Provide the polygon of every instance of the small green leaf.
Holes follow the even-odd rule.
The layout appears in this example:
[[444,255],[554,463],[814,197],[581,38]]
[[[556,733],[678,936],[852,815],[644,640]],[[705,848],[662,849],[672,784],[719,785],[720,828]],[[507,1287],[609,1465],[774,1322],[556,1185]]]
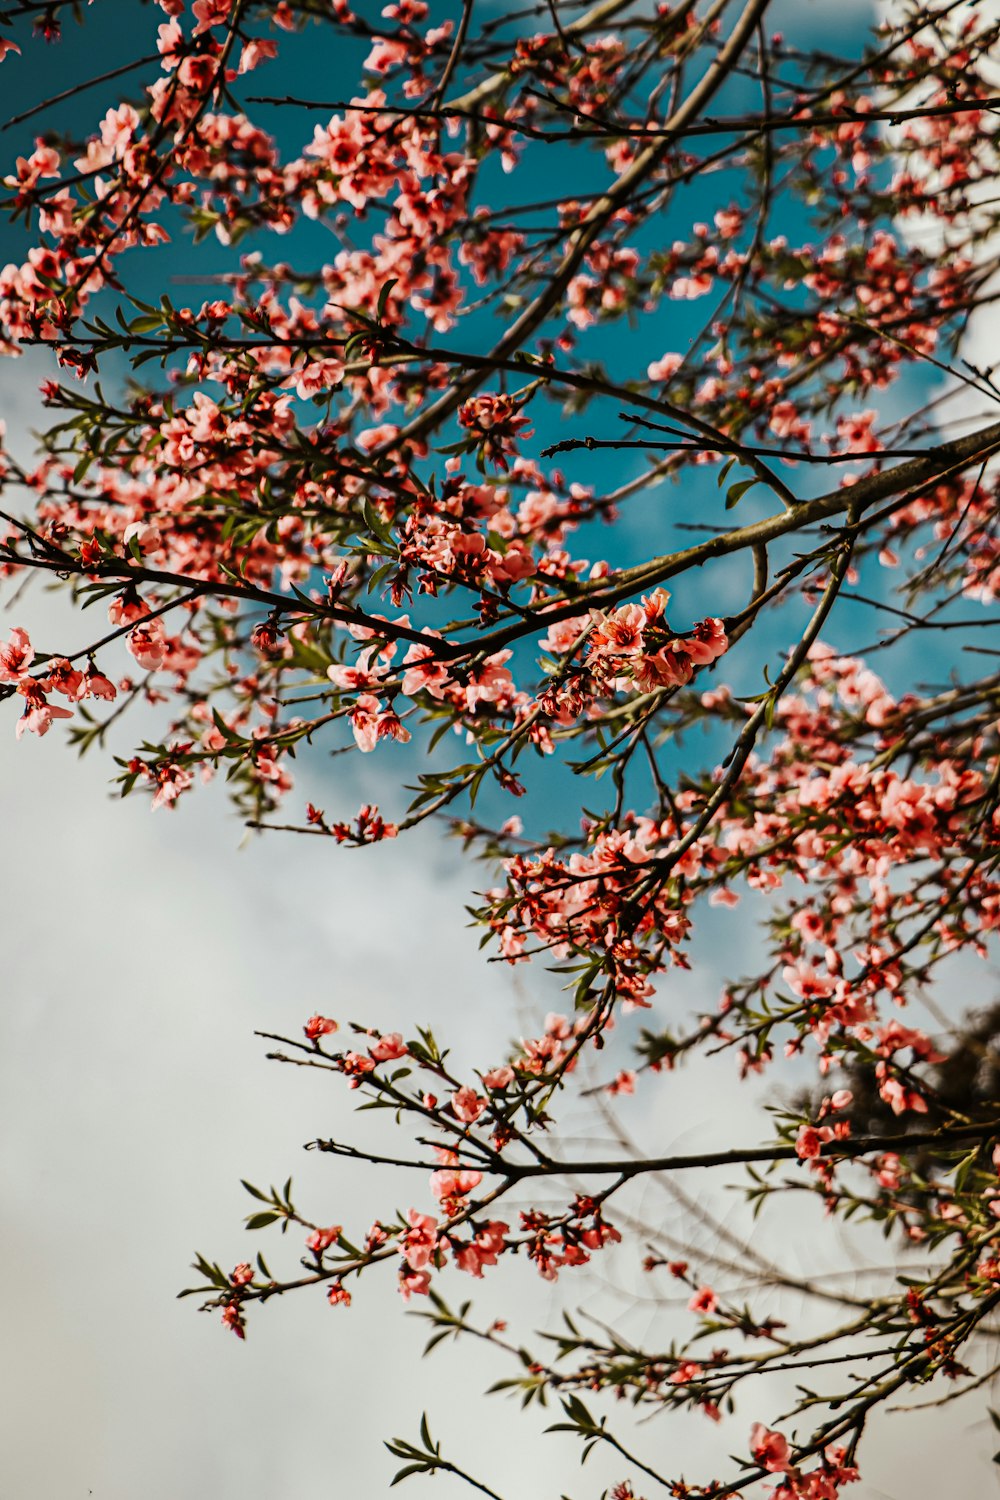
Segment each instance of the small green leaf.
[[718,476],[717,482],[718,488],[722,488],[736,461],[734,456],[724,463]]
[[734,484],[727,490],[725,505],[726,510],[732,509],[739,501],[746,492],[758,482],[758,478],[754,477]]
[[389,296],[393,288],[397,283],[398,278],[393,278],[386,282],[383,286],[380,292],[377,305],[377,319],[381,322],[386,304]]
[[281,1216],[275,1212],[262,1212],[250,1216],[246,1221],[246,1228],[249,1230],[258,1230],[268,1226]]

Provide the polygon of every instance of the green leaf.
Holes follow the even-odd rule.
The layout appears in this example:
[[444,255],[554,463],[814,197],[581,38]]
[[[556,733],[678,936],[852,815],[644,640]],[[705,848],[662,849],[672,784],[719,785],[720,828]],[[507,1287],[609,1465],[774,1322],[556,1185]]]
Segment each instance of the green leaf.
[[390,1487],[394,1486],[406,1478],[418,1473],[426,1472],[428,1465],[421,1463],[412,1463],[399,1470],[390,1482]]
[[365,498],[362,507],[363,517],[368,530],[385,543],[390,545],[393,541],[391,529],[371,503]]
[[755,477],[735,483],[728,488],[724,507],[729,510],[735,506],[746,492],[758,482],[758,478]]
[[[954,1184],[955,1192],[960,1194],[964,1191],[968,1178],[976,1163],[979,1153],[978,1144],[961,1160],[955,1171]],[[1000,1428],[1000,1423],[996,1424]]]
[[381,322],[387,300],[393,288],[397,283],[398,278],[392,278],[383,285],[378,298],[376,315],[379,322]]
[[258,1230],[266,1227],[278,1219],[281,1216],[275,1212],[262,1212],[250,1216],[246,1221],[246,1228],[249,1230]]
[[212,712],[212,716],[215,726],[226,741],[231,744],[242,744],[243,742],[237,734],[235,734],[222,717],[218,710],[213,707]]

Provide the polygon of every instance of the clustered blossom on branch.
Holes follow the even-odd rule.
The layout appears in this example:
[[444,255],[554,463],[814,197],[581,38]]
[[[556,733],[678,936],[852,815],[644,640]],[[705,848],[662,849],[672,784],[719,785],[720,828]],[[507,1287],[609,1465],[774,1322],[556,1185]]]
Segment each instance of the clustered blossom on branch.
[[[1000,1092],[964,1097],[949,1082],[961,1058],[907,1010],[957,958],[984,958],[1000,921],[997,653],[979,640],[1000,591],[1000,394],[991,373],[961,360],[966,321],[988,307],[999,262],[995,72],[1000,25],[970,0],[901,5],[846,55],[770,28],[770,0],[615,0],[490,16],[408,0],[353,10],[345,0],[157,0],[141,79],[105,109],[82,78],[74,132],[23,115],[3,201],[32,243],[0,272],[0,349],[12,359],[39,345],[53,361],[40,391],[49,425],[31,460],[0,444],[0,686],[16,731],[118,748],[119,786],[174,811],[221,772],[247,822],[363,847],[438,816],[492,869],[475,915],[500,962],[541,960],[569,978],[565,1010],[472,1073],[457,1073],[430,1030],[385,1034],[316,1013],[274,1055],[336,1076],[365,1106],[390,1110],[413,1143],[394,1157],[327,1139],[317,1150],[420,1176],[404,1211],[368,1226],[309,1220],[283,1189],[254,1189],[249,1230],[296,1226],[303,1249],[297,1270],[198,1261],[200,1293],[242,1340],[254,1305],[312,1286],[346,1309],[361,1278],[384,1267],[442,1337],[481,1338],[516,1367],[504,1388],[563,1405],[563,1429],[630,1466],[612,1495],[633,1500],[640,1473],[682,1500],[770,1484],[771,1500],[834,1500],[853,1479],[868,1418],[904,1385],[985,1380],[975,1365],[1000,1297]],[[663,1353],[569,1328],[544,1358],[444,1301],[453,1274],[497,1277],[519,1255],[551,1281],[629,1238],[628,1188],[652,1175],[747,1167],[750,1201],[806,1191],[843,1220],[866,1214],[924,1256],[916,1276],[839,1304],[847,1320],[789,1330],[736,1296],[747,1267],[698,1263],[651,1228],[643,1263],[683,1286],[688,1330]],[[761,1145],[672,1157],[570,1155],[559,1129],[565,1100],[664,1088],[689,1055],[711,1056],[719,1077],[754,1075],[801,1054],[815,1061],[820,1091],[782,1109]],[[605,1392],[718,1420],[752,1396],[754,1418],[742,1471],[696,1484],[652,1468],[583,1403]],[[743,904],[761,918],[754,967],[693,1020],[672,1003],[670,971],[698,965],[706,908]],[[385,778],[384,808],[298,805],[292,763],[307,746],[372,755]],[[106,619],[50,653],[23,584],[40,574]],[[190,233],[231,253],[205,301],[177,304],[170,249]],[[68,2],[20,11],[0,46],[5,71],[61,35]],[[803,1369],[822,1390],[767,1426],[768,1376]],[[444,1458],[424,1421],[419,1445],[395,1441],[406,1474],[446,1470],[496,1494]],[[583,816],[546,829],[537,799],[575,772]],[[288,93],[315,48],[334,61],[328,101]],[[159,739],[127,740],[136,705]],[[839,1300],[776,1271],[776,1284]],[[149,266],[171,290],[148,301]]]

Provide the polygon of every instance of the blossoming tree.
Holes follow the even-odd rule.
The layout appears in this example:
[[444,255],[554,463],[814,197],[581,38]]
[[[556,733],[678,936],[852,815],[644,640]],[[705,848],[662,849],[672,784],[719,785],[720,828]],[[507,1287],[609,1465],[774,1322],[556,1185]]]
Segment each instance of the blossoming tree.
[[[869,1417],[908,1385],[954,1393],[990,1379],[1000,1291],[1000,1093],[981,1074],[997,1025],[938,1011],[939,973],[975,974],[1000,919],[996,656],[986,631],[999,581],[1000,386],[962,355],[965,330],[997,294],[996,20],[969,0],[900,3],[844,56],[772,28],[769,0],[549,0],[511,12],[401,0],[352,10],[346,0],[161,0],[140,13],[142,59],[91,79],[79,39],[78,115],[110,78],[129,94],[80,135],[48,128],[43,69],[4,200],[28,247],[0,272],[3,353],[49,350],[40,453],[2,453],[0,690],[14,731],[115,749],[120,790],[177,813],[220,773],[248,824],[328,840],[332,859],[436,819],[491,868],[475,914],[501,963],[555,967],[568,993],[542,1031],[463,1074],[418,1016],[407,1035],[314,1013],[275,1055],[337,1076],[362,1102],[392,1112],[403,1141],[390,1156],[357,1139],[314,1141],[319,1150],[409,1172],[413,1205],[370,1226],[316,1222],[283,1191],[255,1189],[248,1230],[292,1229],[291,1239],[228,1270],[199,1256],[200,1295],[241,1339],[258,1311],[290,1294],[347,1306],[358,1283],[395,1284],[442,1336],[486,1339],[525,1400],[554,1404],[558,1427],[618,1456],[617,1497],[770,1492],[778,1500],[832,1500],[857,1474]],[[757,1313],[741,1289],[761,1265],[700,1265],[616,1217],[636,1182],[727,1171],[760,1207],[806,1190],[836,1218],[878,1220],[901,1266],[862,1297],[777,1278],[820,1304],[800,1329]],[[632,1237],[634,1256],[690,1300],[684,1338],[651,1350],[568,1323],[555,1358],[526,1351],[448,1300],[517,1256],[551,1281]],[[768,1072],[785,1103],[748,1147],[674,1155],[571,1149],[560,1126],[574,1097],[664,1090],[701,1053],[720,1081]],[[607,1392],[647,1410],[744,1413],[742,1461],[687,1480],[619,1437],[602,1403]],[[383,806],[320,808],[297,800],[291,766],[313,746],[387,758]],[[672,1002],[670,971],[696,964],[705,925],[733,933],[733,975],[715,1004],[688,1018]],[[72,24],[73,6],[53,0],[0,7],[7,76]],[[230,257],[202,302],[149,292],[186,228]],[[107,621],[43,652],[26,582],[52,579]],[[496,1494],[441,1453],[424,1423],[419,1442],[394,1442],[405,1475],[444,1469]],[[292,91],[307,50],[346,80],[337,98],[305,99]],[[774,1371],[810,1374],[780,1425],[766,1395]],[[806,1058],[819,1080],[790,1104],[781,1060]],[[577,813],[547,822],[570,782]],[[755,943],[735,905],[760,917]],[[276,234],[305,265],[277,259]]]

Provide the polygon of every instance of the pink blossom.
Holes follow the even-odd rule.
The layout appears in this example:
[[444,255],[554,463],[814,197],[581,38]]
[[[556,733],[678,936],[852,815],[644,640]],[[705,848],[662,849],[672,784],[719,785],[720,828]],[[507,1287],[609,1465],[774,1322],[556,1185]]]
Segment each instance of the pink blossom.
[[353,1051],[349,1051],[341,1058],[340,1063],[342,1069],[349,1082],[349,1087],[353,1089],[358,1088],[362,1083],[365,1077],[374,1070],[376,1063],[370,1056]]
[[780,439],[799,439],[808,443],[811,430],[810,424],[801,417],[793,401],[785,400],[776,403],[771,410],[768,424],[770,429]]
[[802,1126],[799,1130],[795,1145],[797,1155],[802,1159],[815,1159],[821,1156],[822,1145],[833,1136],[833,1132],[827,1127],[817,1129],[811,1126]]
[[705,295],[711,291],[714,284],[714,279],[712,275],[704,271],[688,276],[677,277],[670,286],[669,294],[673,299],[688,300],[695,300]]
[[406,1265],[400,1268],[398,1280],[400,1293],[406,1301],[414,1294],[426,1295],[429,1291],[431,1280],[430,1272],[426,1270],[416,1271]]
[[16,738],[20,739],[26,730],[41,737],[47,733],[54,719],[72,717],[72,711],[58,706],[43,703],[36,706],[27,706],[22,716],[16,721],[15,730]]
[[486,1101],[469,1086],[464,1086],[453,1092],[451,1100],[451,1106],[456,1118],[465,1123],[474,1123],[479,1117],[486,1105]]
[[717,211],[714,216],[714,223],[721,236],[726,239],[731,238],[738,234],[744,222],[743,212],[738,208],[733,206],[726,209]]
[[241,1340],[245,1339],[245,1324],[239,1300],[233,1299],[226,1303],[222,1312],[222,1319],[223,1325],[229,1328]]
[[474,1170],[443,1170],[433,1173],[430,1180],[432,1193],[440,1202],[465,1198],[482,1182],[482,1173]]
[[16,627],[11,630],[9,641],[5,644],[0,641],[0,682],[16,682],[31,664],[35,654],[26,630]]
[[478,705],[499,702],[512,689],[513,683],[510,672],[503,665],[512,655],[511,650],[503,650],[488,657],[482,664],[471,669],[465,693],[467,705],[470,710],[475,710]]
[[393,710],[385,710],[379,715],[377,723],[377,739],[392,739],[404,744],[410,742],[411,734]]
[[868,410],[853,417],[840,417],[837,422],[837,434],[845,450],[849,452],[866,453],[876,452],[883,446],[872,430],[878,414],[875,410]]
[[758,1422],[752,1426],[750,1438],[750,1448],[755,1461],[762,1467],[771,1472],[788,1472],[790,1468],[789,1459],[789,1445],[783,1435]]
[[698,623],[689,638],[680,640],[679,644],[696,666],[708,665],[720,657],[728,650],[728,641],[722,620],[713,616]]
[[277,44],[274,40],[261,38],[252,38],[243,46],[237,71],[242,75],[257,68],[261,62],[274,58],[277,54],[278,49]]
[[154,671],[162,665],[166,655],[166,642],[162,621],[158,618],[138,622],[125,638],[127,648],[140,667],[148,671]]
[[496,1264],[499,1256],[505,1248],[505,1236],[509,1228],[508,1224],[497,1221],[493,1221],[477,1229],[472,1241],[458,1246],[454,1254],[454,1260],[459,1269],[481,1278],[484,1267],[490,1267]]
[[231,8],[232,0],[194,0],[192,7],[192,12],[197,22],[193,34],[197,35],[218,25],[222,25],[226,22]]
[[631,1070],[621,1070],[617,1075],[614,1081],[606,1086],[606,1092],[613,1095],[631,1095],[635,1093],[636,1073]]
[[660,359],[649,364],[647,370],[648,379],[657,383],[671,379],[683,362],[683,356],[675,353],[666,353]]
[[883,1154],[877,1159],[875,1177],[879,1185],[891,1191],[899,1189],[901,1178],[901,1162],[898,1154],[889,1152]]
[[155,774],[157,789],[151,803],[152,810],[175,803],[178,797],[193,785],[193,773],[189,768],[169,760],[158,764]]
[[420,1271],[424,1269],[434,1256],[437,1243],[437,1220],[431,1216],[422,1214],[412,1207],[408,1212],[408,1220],[410,1227],[401,1235],[399,1245],[400,1253],[411,1270]]
[[157,30],[157,49],[163,59],[163,67],[168,70],[175,68],[179,59],[179,53],[183,38],[183,31],[175,19],[164,23],[160,24]]
[[319,1255],[337,1242],[342,1232],[342,1228],[339,1224],[314,1230],[306,1240],[307,1248]]
[[404,659],[404,666],[408,668],[403,674],[401,688],[405,696],[412,697],[425,690],[434,698],[443,698],[446,687],[451,680],[446,664],[431,660],[434,649],[432,644],[413,643],[409,648]]
[[408,1050],[403,1041],[400,1033],[390,1033],[379,1036],[369,1047],[369,1053],[376,1062],[380,1062],[398,1059],[408,1055]]
[[361,751],[367,753],[374,750],[378,741],[378,717],[380,709],[379,700],[370,694],[362,694],[357,700],[354,708],[348,716],[352,727],[356,744]]
[[333,1033],[339,1028],[336,1021],[315,1013],[307,1022],[304,1027],[304,1033],[310,1041],[316,1041],[322,1035]]
[[84,675],[84,691],[82,697],[92,697],[112,702],[117,696],[117,688],[109,679],[94,668],[90,668]]
[[50,658],[46,665],[46,674],[44,680],[44,688],[46,692],[58,692],[73,701],[78,701],[85,697],[87,692],[85,676],[83,672],[73,667],[67,658]]
[[894,1114],[899,1115],[907,1112],[928,1113],[928,1105],[923,1096],[906,1086],[896,1078],[883,1073],[879,1080],[879,1092],[884,1101],[889,1104]]
[[784,980],[794,994],[806,1001],[829,998],[834,992],[835,984],[831,978],[818,973],[814,966],[801,960],[794,965],[787,965],[783,970]]

